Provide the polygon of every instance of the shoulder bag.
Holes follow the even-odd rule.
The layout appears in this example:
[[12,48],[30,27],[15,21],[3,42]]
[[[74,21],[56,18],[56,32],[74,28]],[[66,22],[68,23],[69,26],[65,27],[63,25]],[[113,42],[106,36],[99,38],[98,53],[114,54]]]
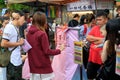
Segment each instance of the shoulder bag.
[[[9,52],[8,48],[5,48],[0,46],[0,67],[5,67],[9,64],[10,60],[10,58],[12,51],[16,49],[17,47],[17,46],[10,51]],[[18,34],[17,39],[18,42],[18,38],[19,34],[17,30],[16,30]],[[16,28],[15,27],[15,29],[16,29]],[[2,38],[1,37],[1,39],[2,39]]]

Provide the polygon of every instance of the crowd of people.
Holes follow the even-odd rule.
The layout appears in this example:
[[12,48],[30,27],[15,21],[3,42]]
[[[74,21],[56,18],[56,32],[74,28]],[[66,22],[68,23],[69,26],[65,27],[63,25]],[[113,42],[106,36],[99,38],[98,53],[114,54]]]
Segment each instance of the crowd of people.
[[[68,24],[69,26],[67,27],[74,27],[79,26],[80,28],[80,40],[84,41],[88,41],[90,44],[89,50],[88,54],[87,52],[88,51],[84,50],[84,46],[83,49],[83,62],[85,69],[86,67],[87,78],[90,80],[119,80],[120,78],[120,76],[115,73],[115,69],[116,63],[115,65],[116,59],[116,45],[117,47],[120,43],[119,42],[120,36],[119,32],[120,28],[119,23],[120,19],[119,18],[119,13],[120,7],[118,7],[117,10],[118,14],[117,14],[116,18],[112,19],[109,18],[109,10],[105,9],[104,11],[101,11],[96,14],[96,16],[95,18],[93,14],[90,14],[82,15],[80,20],[80,24],[79,24],[77,19],[78,18],[81,17],[77,14],[73,17],[73,21],[72,19]],[[103,68],[108,68],[109,68],[108,65],[111,66],[109,70],[110,71],[106,71],[109,69],[103,71],[103,70]],[[108,64],[107,67],[106,66],[106,64]],[[101,72],[98,71],[101,70],[102,70]],[[92,15],[91,16],[91,17],[88,16]],[[76,16],[78,17],[76,18],[75,18]],[[111,63],[111,64],[108,63],[112,62]],[[103,75],[98,75],[101,74]],[[87,30],[86,28],[87,26]],[[87,54],[86,56],[86,52]],[[104,64],[104,67],[103,66]],[[101,68],[102,66],[102,69]],[[113,70],[110,70],[111,69]]]
[[[24,65],[24,61],[28,58],[30,70],[31,75],[29,80],[54,80],[55,75],[51,65],[52,61],[51,62],[50,56],[59,55],[64,49],[65,48],[61,45],[59,49],[50,49],[50,44],[48,34],[49,28],[48,30],[47,22],[47,18],[44,12],[38,11],[36,11],[31,17],[25,10],[21,11],[16,10],[12,12],[8,10],[6,10],[5,14],[1,17],[0,18],[1,26],[0,33],[1,43],[1,47],[7,47],[12,53],[10,57],[10,61],[8,65],[5,67],[7,68],[6,75],[7,80],[24,80],[22,77],[22,66]],[[116,48],[120,43],[120,25],[119,12],[120,8],[119,6],[117,10],[118,12],[116,18],[112,19],[108,18],[109,12],[108,10],[101,11],[96,14],[92,14],[88,13],[84,15],[80,16],[79,14],[75,14],[73,18],[73,19],[68,22],[68,27],[78,27],[80,28],[79,35],[79,40],[82,40],[84,43],[84,47],[88,47],[88,49],[83,48],[83,64],[85,68],[88,80],[92,80],[94,79],[98,80],[102,79],[103,80],[119,80],[120,76],[115,73],[115,65],[116,57],[115,59],[116,53]],[[113,65],[112,66],[112,70],[108,72],[106,77],[103,73],[103,75],[98,77],[98,71],[101,67],[103,65],[109,62],[112,57],[112,61]],[[27,53],[23,51],[21,47],[24,43],[25,38],[32,47]],[[54,33],[55,31],[55,26],[56,28],[55,19],[53,25]],[[88,43],[89,45],[85,44]]]
[[[47,19],[45,14],[41,12],[35,12],[35,13],[32,18],[32,25],[30,26],[31,23],[27,23],[27,19],[24,11],[20,11],[16,10],[11,13],[11,17],[6,15],[6,13],[5,14],[1,19],[2,24],[1,31],[2,40],[1,41],[1,47],[7,47],[11,52],[12,50],[11,58],[10,56],[10,61],[7,67],[7,72],[6,77],[7,75],[7,80],[25,80],[23,79],[22,78],[22,68],[24,61],[27,57],[32,57],[27,59],[29,59],[29,60],[31,75],[31,80],[40,80],[45,78],[49,76],[52,76],[52,69],[50,63],[51,65],[51,62],[49,58],[50,55],[55,55],[60,54],[61,50],[51,50],[49,47],[49,43],[47,35],[45,30],[46,28]],[[29,42],[32,47],[32,49],[28,52],[31,54],[26,55],[26,53],[22,51],[21,47],[24,43],[24,39],[26,38],[28,42]],[[30,25],[29,29],[27,29],[28,24]],[[8,12],[10,16],[10,11],[9,13],[8,10],[6,12]],[[35,56],[34,53],[37,53]],[[39,56],[38,58],[36,57]],[[34,67],[33,65],[34,63]]]

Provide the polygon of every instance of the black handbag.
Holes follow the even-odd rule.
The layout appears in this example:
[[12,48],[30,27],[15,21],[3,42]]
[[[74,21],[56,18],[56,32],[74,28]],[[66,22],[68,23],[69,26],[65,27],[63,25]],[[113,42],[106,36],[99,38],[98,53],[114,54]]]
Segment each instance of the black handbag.
[[100,68],[98,71],[96,79],[98,80],[102,79],[103,80],[113,80],[111,79],[115,76],[111,76],[115,74],[115,66],[116,56],[114,55],[110,55],[112,56],[109,56],[105,62]]
[[91,43],[87,42],[86,43],[83,47],[83,63],[85,68],[87,68],[87,66],[89,55],[90,44]]

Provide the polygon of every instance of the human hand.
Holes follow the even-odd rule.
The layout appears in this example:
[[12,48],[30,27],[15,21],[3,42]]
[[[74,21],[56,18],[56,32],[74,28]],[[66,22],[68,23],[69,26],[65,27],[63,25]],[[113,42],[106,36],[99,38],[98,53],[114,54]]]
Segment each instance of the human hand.
[[102,43],[103,43],[104,39],[103,38],[99,38],[98,40],[93,43],[97,45],[98,45]]
[[59,47],[59,48],[62,52],[65,48],[64,44],[61,44]]
[[25,59],[29,56],[25,55],[21,55],[23,63],[25,60]]
[[18,42],[20,44],[18,45],[23,45],[24,43],[24,39],[22,38],[20,38]]
[[99,45],[94,45],[93,48],[97,48],[98,46]]

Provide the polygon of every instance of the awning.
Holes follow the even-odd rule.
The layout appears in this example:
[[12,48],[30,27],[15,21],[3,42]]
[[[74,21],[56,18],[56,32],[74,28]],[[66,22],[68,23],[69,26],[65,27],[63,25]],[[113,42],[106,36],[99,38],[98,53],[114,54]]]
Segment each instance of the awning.
[[39,1],[48,3],[61,4],[65,4],[77,1],[81,1],[79,0],[39,0]]
[[21,3],[34,2],[41,2],[54,4],[65,4],[77,1],[81,1],[79,0],[8,0],[8,4],[17,3]]
[[8,0],[8,4],[17,3],[21,3],[30,2],[37,1],[35,0]]

